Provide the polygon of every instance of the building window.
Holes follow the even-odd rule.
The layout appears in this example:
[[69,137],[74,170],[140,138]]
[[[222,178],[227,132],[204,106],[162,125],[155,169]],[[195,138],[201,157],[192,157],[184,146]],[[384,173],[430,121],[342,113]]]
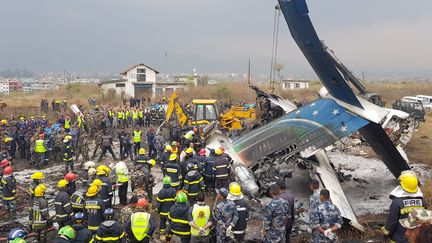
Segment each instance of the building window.
[[125,83],[116,83],[115,86],[116,88],[120,88],[125,87]]
[[290,89],[290,83],[285,83],[285,89]]
[[163,92],[163,88],[156,88],[155,92],[156,90],[156,94],[162,94]]
[[129,79],[135,79],[137,77],[135,73],[129,73],[128,76]]
[[295,88],[300,88],[300,83],[295,83]]
[[146,73],[146,69],[144,68],[137,68],[137,73]]
[[146,81],[146,74],[137,74],[137,81]]

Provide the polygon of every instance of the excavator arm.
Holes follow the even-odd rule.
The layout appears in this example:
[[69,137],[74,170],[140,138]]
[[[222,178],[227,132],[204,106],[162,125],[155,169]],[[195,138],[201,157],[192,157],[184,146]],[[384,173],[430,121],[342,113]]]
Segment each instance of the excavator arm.
[[169,100],[169,101],[166,113],[165,123],[168,123],[172,117],[174,110],[177,115],[177,118],[181,126],[185,126],[188,122],[189,120],[185,113],[184,113],[182,108],[178,102],[178,96],[176,92],[174,92],[171,96]]

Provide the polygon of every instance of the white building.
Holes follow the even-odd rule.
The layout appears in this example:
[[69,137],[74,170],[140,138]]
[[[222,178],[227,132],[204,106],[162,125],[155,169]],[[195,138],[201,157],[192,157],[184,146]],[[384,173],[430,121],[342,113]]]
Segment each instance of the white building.
[[0,82],[0,93],[9,94],[9,84],[6,80],[6,82]]
[[284,80],[281,82],[282,86],[282,90],[289,90],[304,89],[308,89],[309,87],[309,80]]
[[156,90],[156,75],[160,72],[144,64],[141,63],[136,65],[129,68],[120,74],[122,75],[122,79],[118,80],[100,81],[99,86],[104,90],[102,91],[106,92],[110,89],[114,89],[117,95],[121,95],[123,91],[126,97],[147,97],[155,94]]

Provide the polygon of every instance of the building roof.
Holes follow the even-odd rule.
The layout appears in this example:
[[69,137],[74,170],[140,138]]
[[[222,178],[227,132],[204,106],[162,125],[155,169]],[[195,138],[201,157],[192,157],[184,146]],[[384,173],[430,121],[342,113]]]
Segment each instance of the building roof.
[[311,81],[309,80],[282,80],[283,83],[288,83],[299,82],[303,82],[307,83]]
[[124,71],[119,74],[125,75],[128,71],[131,71],[129,70],[133,69],[139,66],[144,66],[156,72],[156,74],[160,74],[158,73],[160,72],[142,63],[138,64],[135,65],[130,67]]
[[99,85],[107,84],[116,83],[123,83],[127,81],[128,80],[118,79],[115,79],[111,80],[104,80],[99,82]]

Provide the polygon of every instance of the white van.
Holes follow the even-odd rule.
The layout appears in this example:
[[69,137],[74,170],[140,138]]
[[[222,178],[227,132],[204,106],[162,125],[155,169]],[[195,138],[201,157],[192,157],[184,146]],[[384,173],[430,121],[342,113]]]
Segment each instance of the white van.
[[420,98],[419,98],[412,96],[406,96],[402,98],[402,101],[409,102],[416,102],[414,103],[418,102],[422,104],[423,104],[423,100]]
[[428,109],[432,109],[432,96],[424,95],[418,95],[415,97],[422,99],[422,102],[425,109],[427,108]]

